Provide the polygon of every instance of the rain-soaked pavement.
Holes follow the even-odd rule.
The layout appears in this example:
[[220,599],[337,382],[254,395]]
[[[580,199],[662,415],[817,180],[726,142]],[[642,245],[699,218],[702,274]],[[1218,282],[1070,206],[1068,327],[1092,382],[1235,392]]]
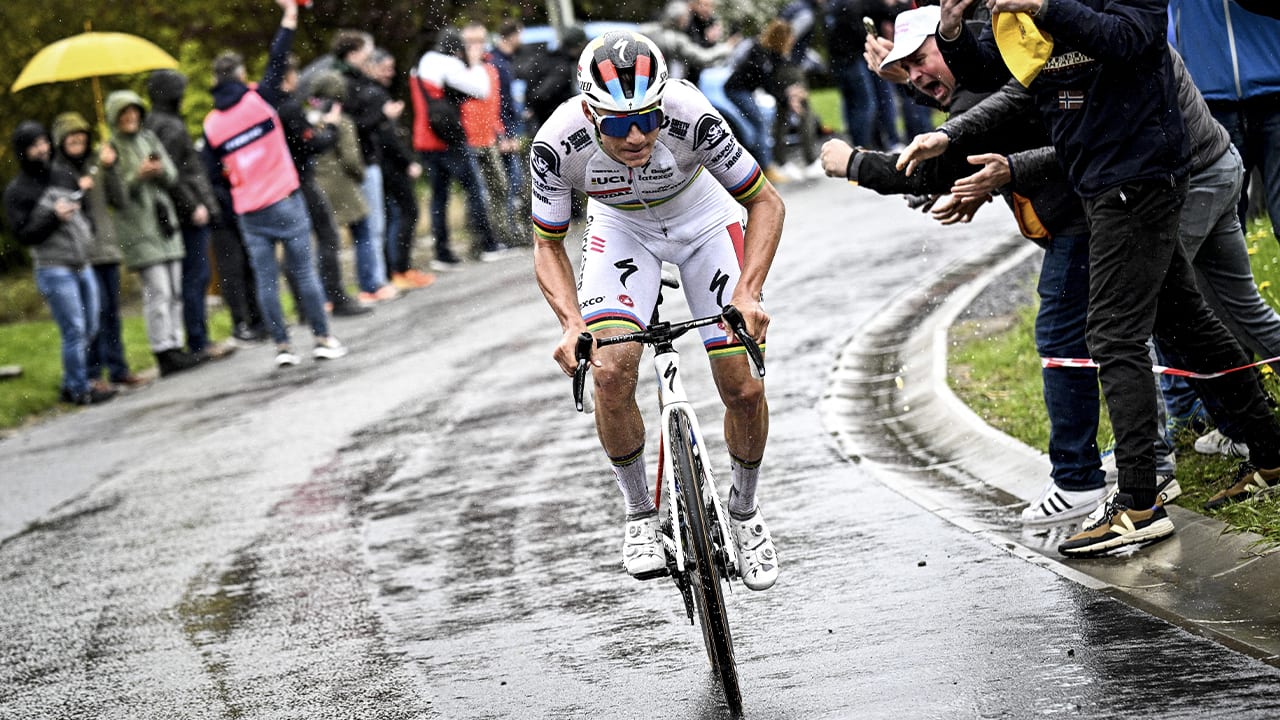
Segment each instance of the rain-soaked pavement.
[[[275,372],[268,347],[247,348],[230,359],[102,406],[40,424],[0,442],[0,694],[0,718],[726,718],[695,628],[688,625],[672,584],[626,578],[617,559],[622,508],[587,417],[573,413],[568,384],[549,359],[558,328],[536,289],[528,256],[467,269],[364,318],[337,321],[334,331],[354,349],[347,359]],[[771,436],[761,496],[784,563],[779,585],[763,594],[736,587],[728,602],[748,718],[1278,717],[1280,672],[1017,557],[913,503],[838,449],[818,410],[838,351],[894,297],[961,258],[975,256],[1012,230],[1004,211],[989,207],[971,226],[944,230],[902,204],[832,181],[784,189],[789,211],[785,238],[768,285]],[[715,446],[717,403],[696,340],[687,339],[689,389]]]

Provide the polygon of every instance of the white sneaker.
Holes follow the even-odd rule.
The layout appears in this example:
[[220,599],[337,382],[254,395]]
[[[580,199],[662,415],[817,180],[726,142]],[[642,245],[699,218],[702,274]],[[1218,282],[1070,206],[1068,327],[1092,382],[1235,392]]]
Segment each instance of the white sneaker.
[[1194,446],[1195,451],[1202,454],[1219,454],[1230,457],[1249,458],[1249,448],[1243,443],[1235,441],[1222,434],[1217,428],[1196,439]]
[[278,367],[295,366],[299,365],[301,361],[299,356],[293,353],[289,346],[277,347],[277,353],[275,361]]
[[1031,502],[1021,513],[1021,521],[1026,524],[1046,524],[1062,522],[1087,515],[1106,494],[1106,487],[1082,491],[1073,491],[1062,489],[1052,479],[1045,487],[1038,498]]
[[[1180,485],[1174,476],[1157,475],[1157,488],[1164,487],[1159,490],[1159,502],[1162,506],[1167,505],[1182,494]],[[1118,492],[1118,487],[1113,485],[1109,487],[1108,491],[1099,504],[1088,516],[1088,525],[1095,524],[1102,519],[1107,505]]]
[[348,349],[335,337],[330,335],[323,338],[316,338],[316,344],[313,350],[313,358],[320,359],[328,360],[341,358],[348,354]]
[[519,250],[500,244],[495,249],[482,251],[479,255],[480,262],[495,262],[519,254]]
[[776,582],[779,572],[776,550],[767,527],[764,522],[758,503],[755,511],[745,520],[730,514],[730,530],[737,550],[739,571],[743,583],[750,589],[758,591],[772,587]]
[[656,510],[643,516],[629,517],[625,529],[623,548],[623,564],[629,574],[638,579],[647,579],[661,574],[666,568],[666,556],[661,540],[660,523]]
[[820,160],[815,160],[814,162],[808,165],[803,168],[803,176],[807,179],[820,179],[827,176]]

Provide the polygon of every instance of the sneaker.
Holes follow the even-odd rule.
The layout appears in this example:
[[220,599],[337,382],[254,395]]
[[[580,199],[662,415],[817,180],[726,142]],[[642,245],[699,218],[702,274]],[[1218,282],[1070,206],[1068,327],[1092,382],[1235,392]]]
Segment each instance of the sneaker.
[[1145,510],[1135,510],[1128,507],[1132,502],[1131,495],[1118,492],[1106,505],[1101,518],[1058,546],[1058,553],[1070,557],[1093,557],[1125,546],[1154,542],[1167,537],[1174,532],[1174,527],[1160,501]]
[[790,182],[791,178],[784,173],[781,168],[775,165],[772,165],[765,168],[764,173],[769,182],[775,185],[781,185]]
[[447,254],[437,254],[437,256],[431,263],[431,268],[438,272],[450,272],[460,270],[462,266],[462,261],[455,255],[449,253]]
[[265,340],[268,336],[267,331],[262,326],[251,326],[241,323],[236,326],[232,336],[237,340],[244,342],[259,342]]
[[118,386],[123,386],[129,388],[135,388],[145,385],[150,382],[152,378],[141,376],[131,372],[118,378],[111,378],[111,384]]
[[359,302],[363,304],[370,305],[388,301],[399,297],[400,293],[394,285],[389,283],[382,286],[373,292],[367,292],[361,291],[358,295]]
[[1046,524],[1066,521],[1087,515],[1106,494],[1106,487],[1080,491],[1064,490],[1051,479],[1038,498],[1030,503],[1021,513],[1022,522],[1028,524]]
[[1195,451],[1202,454],[1219,454],[1230,457],[1249,458],[1249,449],[1245,444],[1235,441],[1221,433],[1217,428],[1196,439],[1194,446]]
[[316,359],[328,360],[341,358],[348,354],[348,349],[336,338],[331,335],[316,338],[316,343],[313,349],[313,357]]
[[657,510],[638,515],[629,515],[626,525],[622,550],[624,566],[629,574],[638,579],[648,579],[662,574],[666,569],[666,555],[661,540],[660,525]]
[[290,347],[286,346],[278,346],[275,362],[278,367],[295,366],[300,364],[301,360],[299,356],[293,353]]
[[777,579],[779,572],[776,550],[758,504],[755,511],[744,519],[730,512],[730,529],[737,551],[739,573],[744,584],[750,589],[758,591],[767,589],[773,586]]
[[68,403],[83,406],[98,404],[109,401],[116,396],[117,392],[114,388],[105,387],[99,387],[91,385],[87,391],[73,394],[64,387],[60,392],[60,401]]
[[392,273],[391,282],[398,290],[405,291],[427,287],[435,282],[436,276],[432,274],[422,272],[415,269],[411,269],[401,273]]
[[505,245],[498,243],[491,249],[485,250],[480,253],[478,259],[482,262],[494,262],[508,258],[518,254],[518,251]]
[[[1157,489],[1160,505],[1164,506],[1170,503],[1182,494],[1181,486],[1174,475],[1157,475]],[[1089,515],[1087,525],[1092,525],[1102,518],[1107,506],[1118,492],[1118,487],[1111,484],[1110,489],[1103,499]]]
[[331,314],[335,317],[354,317],[368,314],[372,312],[372,308],[349,300],[334,305]]
[[[1227,505],[1257,497],[1263,497],[1280,492],[1280,470],[1261,470],[1244,461],[1238,468],[1230,486],[1220,491],[1207,500],[1202,507],[1207,510],[1215,510]],[[1269,478],[1263,477],[1263,472],[1274,477]]]

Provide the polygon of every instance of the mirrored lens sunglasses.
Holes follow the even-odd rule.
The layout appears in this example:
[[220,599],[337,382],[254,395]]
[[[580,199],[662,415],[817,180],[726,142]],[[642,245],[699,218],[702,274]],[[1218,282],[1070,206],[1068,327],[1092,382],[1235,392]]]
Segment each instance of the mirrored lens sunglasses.
[[664,118],[661,108],[655,107],[649,109],[633,113],[615,115],[597,112],[593,107],[591,112],[601,133],[609,137],[626,138],[633,124],[644,134],[651,132],[660,126]]

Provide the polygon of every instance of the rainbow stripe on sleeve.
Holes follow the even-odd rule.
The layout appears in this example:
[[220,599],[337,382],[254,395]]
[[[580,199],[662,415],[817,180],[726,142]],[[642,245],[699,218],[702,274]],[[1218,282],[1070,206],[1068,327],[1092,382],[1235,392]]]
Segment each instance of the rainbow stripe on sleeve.
[[745,180],[733,187],[727,188],[730,194],[740,203],[750,200],[763,189],[765,182],[765,177],[758,163],[753,165],[752,171]]
[[554,240],[562,240],[567,234],[570,223],[568,219],[562,222],[550,222],[539,217],[535,214],[531,214],[535,234],[545,239]]
[[[727,337],[723,337],[704,342],[704,348],[711,359],[736,355],[745,354],[746,350],[744,346],[740,343]],[[758,343],[763,355],[766,349],[766,342]]]

